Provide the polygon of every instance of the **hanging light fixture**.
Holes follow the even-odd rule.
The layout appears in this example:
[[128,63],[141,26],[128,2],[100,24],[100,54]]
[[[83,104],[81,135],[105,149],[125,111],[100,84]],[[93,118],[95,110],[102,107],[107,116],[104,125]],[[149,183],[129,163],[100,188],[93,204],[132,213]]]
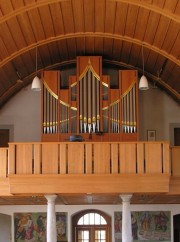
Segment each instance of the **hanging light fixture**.
[[38,76],[37,75],[37,45],[36,47],[36,75],[33,80],[31,88],[33,91],[41,91],[41,82]]
[[144,74],[144,57],[143,48],[143,44],[142,46],[142,55],[143,69],[143,74],[141,78],[140,77],[139,85],[139,89],[142,90],[148,90],[149,89],[148,82],[148,81],[145,75]]

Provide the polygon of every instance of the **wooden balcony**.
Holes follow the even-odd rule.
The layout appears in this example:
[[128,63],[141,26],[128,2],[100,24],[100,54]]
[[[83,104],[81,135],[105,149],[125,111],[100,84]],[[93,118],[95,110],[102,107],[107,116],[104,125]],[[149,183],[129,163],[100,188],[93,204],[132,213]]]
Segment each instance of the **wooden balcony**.
[[[10,143],[8,148],[0,148],[0,195],[29,194],[59,193],[70,194],[79,194],[83,193],[90,194],[135,193],[168,193],[177,194],[178,190],[180,170],[178,160],[179,148],[174,148],[170,149],[168,142],[96,142],[92,143],[88,142],[43,142],[39,143]],[[173,174],[174,180],[169,179]]]

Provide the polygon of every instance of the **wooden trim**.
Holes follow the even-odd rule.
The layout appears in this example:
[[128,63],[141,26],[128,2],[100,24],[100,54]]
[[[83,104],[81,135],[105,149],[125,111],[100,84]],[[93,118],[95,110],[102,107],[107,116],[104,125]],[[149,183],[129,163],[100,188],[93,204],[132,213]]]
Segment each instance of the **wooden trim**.
[[[91,193],[105,194],[118,193],[165,193],[169,192],[169,185],[170,175],[155,175],[157,174],[149,175],[126,174],[120,175],[113,174],[109,175],[108,174],[102,175],[95,175],[86,174],[88,175],[74,174],[68,175],[9,175],[10,187],[10,193],[15,194],[21,194],[25,193],[31,194],[64,193],[64,194]],[[28,186],[28,191],[26,190]]]

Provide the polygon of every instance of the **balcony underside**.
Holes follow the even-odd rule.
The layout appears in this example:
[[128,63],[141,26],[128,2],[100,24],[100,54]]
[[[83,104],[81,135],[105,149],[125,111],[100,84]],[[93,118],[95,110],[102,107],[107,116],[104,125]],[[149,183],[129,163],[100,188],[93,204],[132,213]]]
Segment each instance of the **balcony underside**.
[[[55,193],[58,195],[57,204],[77,205],[96,204],[120,204],[121,200],[118,194],[125,193],[133,193],[132,204],[180,204],[180,177],[170,177],[167,175],[132,175],[87,175],[87,177],[82,175],[68,175],[69,179],[65,174],[64,176],[54,175],[21,175],[11,176],[8,178],[0,179],[0,205],[33,205],[46,204],[46,199],[44,198],[44,194],[51,193]],[[98,186],[97,183],[97,178],[98,180]]]

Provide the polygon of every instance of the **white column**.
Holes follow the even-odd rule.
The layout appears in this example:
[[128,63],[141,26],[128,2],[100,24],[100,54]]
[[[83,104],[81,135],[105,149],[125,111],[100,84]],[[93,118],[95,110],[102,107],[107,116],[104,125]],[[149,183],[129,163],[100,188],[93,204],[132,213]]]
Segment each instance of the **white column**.
[[132,195],[128,194],[124,194],[120,195],[120,196],[122,200],[122,242],[131,242],[133,241],[132,234],[131,218],[130,203],[130,202]]
[[57,242],[57,238],[56,221],[55,205],[55,201],[57,197],[57,195],[45,195],[45,197],[47,200],[47,205],[48,203],[47,210],[47,242]]

